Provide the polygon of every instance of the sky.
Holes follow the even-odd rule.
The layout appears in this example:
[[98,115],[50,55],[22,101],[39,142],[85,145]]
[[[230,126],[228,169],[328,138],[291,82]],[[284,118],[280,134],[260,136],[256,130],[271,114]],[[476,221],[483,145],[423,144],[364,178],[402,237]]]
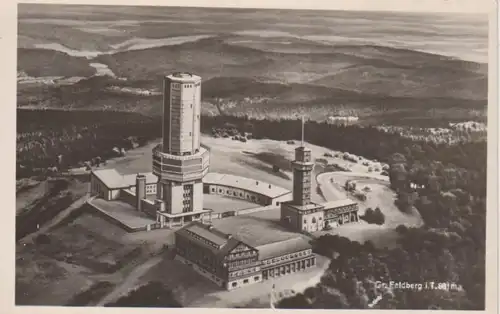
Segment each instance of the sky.
[[491,12],[494,7],[495,0],[309,0],[305,1],[301,0],[195,0],[145,0],[141,1],[135,0],[82,0],[76,1],[62,0],[38,1],[22,1],[27,3],[32,2],[42,3],[45,2],[71,4],[98,4],[121,5],[156,5],[208,7],[206,6],[228,7],[264,8],[309,9],[344,10],[379,11],[425,12],[449,12],[469,14],[470,13],[484,13]]

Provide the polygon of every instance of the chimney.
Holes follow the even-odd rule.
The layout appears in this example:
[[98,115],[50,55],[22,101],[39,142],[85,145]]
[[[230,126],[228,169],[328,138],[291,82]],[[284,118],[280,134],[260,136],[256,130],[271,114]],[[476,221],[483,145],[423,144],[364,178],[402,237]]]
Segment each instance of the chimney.
[[136,179],[136,207],[138,211],[142,211],[142,205],[141,201],[145,198],[146,192],[146,178],[145,176],[141,174],[137,174]]
[[159,212],[164,212],[165,210],[165,204],[163,200],[156,199],[155,202],[157,210],[161,211]]

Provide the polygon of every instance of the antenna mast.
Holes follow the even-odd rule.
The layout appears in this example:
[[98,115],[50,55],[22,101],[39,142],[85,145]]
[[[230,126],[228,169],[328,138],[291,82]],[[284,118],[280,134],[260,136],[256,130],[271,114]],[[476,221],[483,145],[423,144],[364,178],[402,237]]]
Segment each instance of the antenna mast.
[[304,117],[303,115],[301,121],[302,131],[301,142],[301,146],[304,147]]

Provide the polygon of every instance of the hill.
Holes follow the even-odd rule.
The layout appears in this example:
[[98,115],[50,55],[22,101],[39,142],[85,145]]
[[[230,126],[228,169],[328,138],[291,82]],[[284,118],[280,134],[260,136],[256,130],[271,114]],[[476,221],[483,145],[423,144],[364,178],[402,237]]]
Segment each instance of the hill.
[[[420,124],[426,121],[446,118],[457,121],[486,116],[487,92],[487,65],[422,52],[378,46],[360,45],[327,45],[300,39],[286,39],[301,51],[271,51],[278,45],[287,46],[284,37],[260,41],[258,47],[249,47],[247,42],[257,43],[252,36],[238,35],[220,35],[185,43],[139,50],[124,51],[101,55],[92,60],[72,56],[59,52],[43,50],[41,68],[34,57],[40,49],[19,49],[19,69],[35,75],[83,75],[92,69],[87,63],[97,62],[107,65],[120,79],[105,76],[88,78],[71,85],[18,84],[18,107],[97,109],[134,111],[149,115],[161,114],[161,89],[163,75],[180,70],[193,72],[203,77],[203,113],[208,114],[246,115],[258,118],[269,118],[291,117],[299,112],[316,120],[324,120],[330,115],[357,115],[362,123]],[[308,46],[310,53],[303,53]]]
[[[118,76],[149,79],[180,69],[197,73],[206,80],[216,77],[237,77],[254,78],[262,82],[293,83],[304,83],[365,93],[395,96],[431,97],[449,97],[468,99],[486,99],[487,73],[485,65],[422,52],[378,46],[353,45],[349,46],[325,46],[317,53],[319,43],[310,43],[312,53],[281,52],[267,51],[238,44],[237,39],[243,40],[246,36],[220,36],[182,44],[142,50],[119,52],[112,55],[103,55],[96,58],[101,62],[108,65]],[[300,41],[302,48],[307,45],[308,41]],[[275,38],[270,44],[275,43]]]
[[95,69],[90,66],[88,59],[81,57],[72,57],[65,53],[52,50],[28,48],[18,48],[18,63],[17,67],[19,72],[23,72],[32,77],[57,76],[78,76],[85,77],[93,75],[95,73]]

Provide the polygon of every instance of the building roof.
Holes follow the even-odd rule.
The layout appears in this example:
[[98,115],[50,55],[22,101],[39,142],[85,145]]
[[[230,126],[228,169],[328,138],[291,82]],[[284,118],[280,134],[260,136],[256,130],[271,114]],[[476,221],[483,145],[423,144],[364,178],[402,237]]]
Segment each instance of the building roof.
[[[135,186],[136,182],[136,178],[137,174],[130,174],[128,175],[123,175],[123,181],[125,185],[130,186]],[[156,176],[151,172],[147,173],[139,173],[146,177],[146,184],[150,184],[157,183],[158,179],[158,177]]]
[[[92,173],[94,175],[106,185],[110,189],[123,189],[135,186],[136,182],[136,178],[137,174],[123,175],[119,173],[114,169],[102,169],[98,170],[93,170]],[[153,173],[149,172],[150,173],[140,173],[146,177],[146,184],[151,184],[156,183],[158,179]]]
[[[216,255],[222,257],[226,255],[230,251],[242,242],[238,239],[228,234],[224,233],[216,229],[212,227],[214,226],[204,224],[200,222],[195,221],[184,227],[176,231],[176,234],[182,235],[189,238],[212,251]],[[195,237],[193,237],[193,234],[198,236],[213,243],[215,246],[207,244],[203,241],[201,241]]]
[[265,182],[249,178],[228,174],[210,172],[204,177],[203,182],[208,184],[221,185],[236,188],[238,188],[273,198],[287,194],[292,192],[282,187],[278,186]]
[[327,202],[322,204],[324,206],[325,210],[335,208],[343,207],[357,204],[356,202],[348,198],[344,199]]
[[199,223],[195,223],[188,225],[185,229],[217,245],[222,246],[227,243],[228,239],[228,235],[225,234],[214,228],[210,229],[210,226],[206,226]]
[[279,241],[256,247],[259,252],[259,259],[263,260],[292,253],[309,249],[313,248],[312,247],[308,240],[304,236],[300,236],[283,241]]
[[290,207],[292,207],[298,210],[305,211],[309,210],[314,209],[324,210],[324,206],[323,204],[319,204],[312,202],[308,204],[304,205],[293,204],[292,202],[286,202],[285,204]]
[[122,188],[123,186],[123,176],[118,173],[115,169],[103,169],[101,170],[94,170],[92,171],[92,175],[94,175],[101,181],[109,188],[111,189]]
[[172,81],[179,82],[191,82],[200,81],[201,79],[201,77],[190,73],[184,72],[176,72],[166,76],[166,77]]

